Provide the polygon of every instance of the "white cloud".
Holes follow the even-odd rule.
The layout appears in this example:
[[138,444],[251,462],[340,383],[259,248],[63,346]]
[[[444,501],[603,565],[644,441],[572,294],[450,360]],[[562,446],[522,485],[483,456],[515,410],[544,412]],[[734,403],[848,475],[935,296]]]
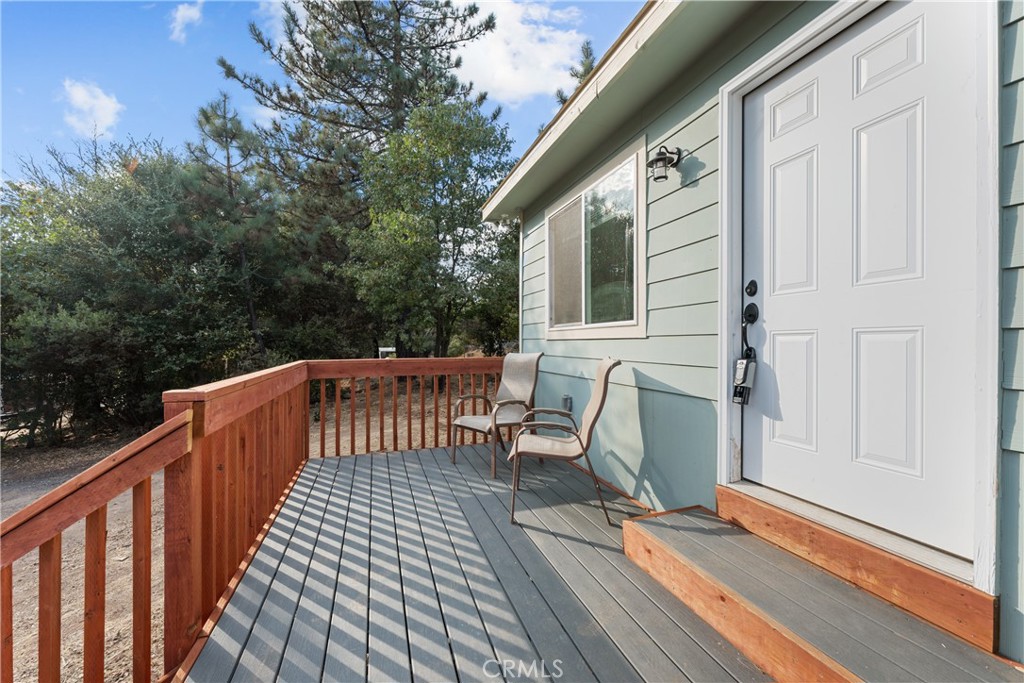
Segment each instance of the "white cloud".
[[84,137],[100,136],[108,134],[117,123],[125,107],[114,95],[105,93],[95,84],[77,81],[67,78],[63,81],[64,97],[69,106],[64,115],[64,122],[77,134]]
[[489,99],[513,108],[538,94],[553,97],[557,87],[570,90],[576,85],[568,71],[577,61],[581,44],[586,37],[578,31],[582,13],[579,8],[572,6],[556,9],[546,2],[528,1],[481,3],[481,13],[494,12],[497,23],[496,30],[460,50],[463,62],[459,77],[464,81],[472,81],[477,91],[487,91]]
[[255,104],[244,107],[244,109],[253,123],[263,128],[267,128],[276,120],[281,117],[281,112],[262,105]]
[[186,27],[192,24],[199,24],[202,19],[202,9],[204,0],[197,0],[194,4],[184,3],[177,5],[171,16],[171,30],[170,39],[180,43],[184,44],[186,40]]
[[304,20],[306,15],[305,10],[297,0],[261,0],[256,11],[263,29],[278,46],[286,41],[286,33],[284,28],[285,10],[285,4],[290,5],[297,14],[300,21]]

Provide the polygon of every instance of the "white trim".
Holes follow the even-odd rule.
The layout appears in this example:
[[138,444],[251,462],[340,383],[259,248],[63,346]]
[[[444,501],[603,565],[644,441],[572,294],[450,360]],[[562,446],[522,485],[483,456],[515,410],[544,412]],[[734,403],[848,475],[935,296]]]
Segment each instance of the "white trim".
[[[739,323],[742,305],[742,249],[743,97],[822,45],[883,3],[861,0],[833,6],[723,86],[720,90],[721,185],[720,190],[719,357],[718,483],[726,486],[741,479],[742,409],[731,402],[732,363],[740,354]],[[979,421],[976,446],[974,587],[995,595],[996,543],[996,486],[998,466],[999,345],[998,304],[999,281],[998,236],[998,170],[995,137],[998,133],[998,65],[996,3],[979,3],[979,12],[985,13],[984,35],[975,36],[984,75],[982,101],[991,134],[988,146],[978,152],[980,161],[993,171],[978,178],[978,197],[991,199],[980,206],[979,226],[990,226],[990,231],[980,230],[979,260],[978,347],[976,392]]]
[[524,288],[525,254],[524,246],[525,242],[525,233],[526,229],[524,211],[518,210],[519,234],[519,243],[518,294],[518,334],[517,347],[519,352],[525,352],[523,334],[523,305],[524,297],[523,292]]
[[[647,337],[647,304],[646,287],[647,241],[646,237],[647,213],[646,139],[642,136],[627,144],[570,190],[562,195],[545,210],[544,228],[545,250],[545,283],[547,294],[545,298],[545,327],[547,340],[606,339],[643,338]],[[551,282],[552,244],[549,231],[549,218],[585,194],[592,187],[631,161],[634,166],[634,242],[633,246],[634,272],[633,310],[634,316],[632,320],[603,323],[553,326],[551,320],[553,287]],[[585,316],[586,301],[585,266],[581,270],[581,318]],[[581,221],[581,240],[585,237],[583,233],[585,226]],[[580,211],[585,213],[585,204],[581,201]]]
[[1000,232],[999,169],[1000,64],[999,47],[999,3],[978,3],[976,10],[979,14],[980,33],[969,43],[978,45],[979,100],[987,110],[977,114],[986,121],[988,137],[978,151],[978,169],[989,169],[989,173],[978,173],[979,226],[988,226],[989,230],[981,229],[978,253],[979,294],[976,306],[981,324],[976,326],[978,355],[976,361],[976,411],[980,426],[976,438],[974,586],[990,594],[999,595],[997,579],[998,499],[998,475],[1000,455],[1000,355],[999,294],[1001,286],[999,247]]

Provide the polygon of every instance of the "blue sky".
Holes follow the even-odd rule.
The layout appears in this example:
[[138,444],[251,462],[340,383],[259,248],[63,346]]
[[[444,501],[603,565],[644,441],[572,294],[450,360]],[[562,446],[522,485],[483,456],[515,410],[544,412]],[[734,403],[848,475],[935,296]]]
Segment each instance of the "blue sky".
[[[215,60],[222,55],[243,70],[278,75],[249,37],[247,25],[254,21],[271,35],[280,31],[281,2],[233,2],[218,0],[199,2],[57,2],[1,0],[0,9],[0,96],[2,104],[2,173],[5,180],[19,177],[18,157],[44,159],[47,146],[67,151],[97,131],[102,140],[153,137],[177,147],[196,137],[194,119],[198,107],[214,98],[221,89],[228,92],[245,118],[258,121],[267,117],[246,94],[223,78]],[[540,125],[550,119],[557,109],[553,94],[556,87],[572,87],[566,71],[577,60],[580,42],[590,37],[599,58],[642,6],[642,2],[526,2],[494,1],[479,3],[482,13],[494,12],[498,21],[496,32],[465,50],[463,77],[490,94],[490,102],[501,105],[515,143],[514,152],[518,157],[533,140]]]

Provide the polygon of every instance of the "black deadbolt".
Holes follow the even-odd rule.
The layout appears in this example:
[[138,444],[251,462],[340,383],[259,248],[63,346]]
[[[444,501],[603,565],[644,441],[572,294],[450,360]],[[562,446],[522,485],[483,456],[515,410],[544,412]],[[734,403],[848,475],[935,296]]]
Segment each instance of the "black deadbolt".
[[755,323],[759,318],[759,307],[754,303],[748,303],[744,309],[743,314],[743,319],[745,323],[749,325]]
[[758,284],[756,280],[750,280],[746,286],[744,292],[749,296],[753,296],[757,294],[758,288]]

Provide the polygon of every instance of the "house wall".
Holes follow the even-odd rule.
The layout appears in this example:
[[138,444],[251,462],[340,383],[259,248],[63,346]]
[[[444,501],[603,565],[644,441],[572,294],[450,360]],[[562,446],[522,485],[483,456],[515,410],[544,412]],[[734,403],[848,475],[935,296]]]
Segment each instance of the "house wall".
[[1001,315],[1003,349],[1001,462],[998,515],[999,519],[998,578],[1000,589],[1001,640],[1003,654],[1020,661],[1024,658],[1024,564],[1022,546],[1024,498],[1024,385],[1024,1],[1000,3],[1001,43],[1000,78],[1000,177],[1002,297]]
[[[612,389],[591,451],[598,474],[655,509],[714,504],[717,419],[717,321],[719,244],[718,175],[718,88],[827,8],[827,3],[792,4],[768,3],[739,25],[699,66],[680,77],[671,93],[638,109],[635,118],[623,125],[617,136],[602,143],[579,169],[525,212],[522,270],[523,285],[522,349],[543,352],[537,404],[558,406],[564,393],[572,396],[577,417],[589,397],[597,359],[610,354],[625,361],[612,375]],[[640,134],[645,134],[649,154],[663,144],[694,152],[668,182],[648,185],[647,242],[647,339],[618,340],[546,341],[546,289],[544,212],[558,196],[585,178]],[[1000,3],[1000,151],[1002,387],[998,570],[1002,652],[1020,661],[1024,656],[1024,551],[1022,547],[1024,496],[1024,155],[1024,0]]]
[[[681,75],[672,91],[638,109],[637,114],[559,185],[525,211],[522,265],[522,350],[543,352],[536,404],[559,407],[563,394],[571,394],[578,417],[590,395],[597,360],[605,356],[618,357],[624,364],[613,372],[608,400],[590,452],[599,475],[653,508],[665,509],[698,504],[713,507],[716,476],[717,401],[718,201],[718,88],[829,6],[825,3],[767,3],[738,25],[698,66]],[[547,275],[544,212],[564,193],[641,135],[645,135],[649,153],[663,144],[693,152],[667,182],[647,185],[646,257],[647,261],[647,339],[546,341]]]

